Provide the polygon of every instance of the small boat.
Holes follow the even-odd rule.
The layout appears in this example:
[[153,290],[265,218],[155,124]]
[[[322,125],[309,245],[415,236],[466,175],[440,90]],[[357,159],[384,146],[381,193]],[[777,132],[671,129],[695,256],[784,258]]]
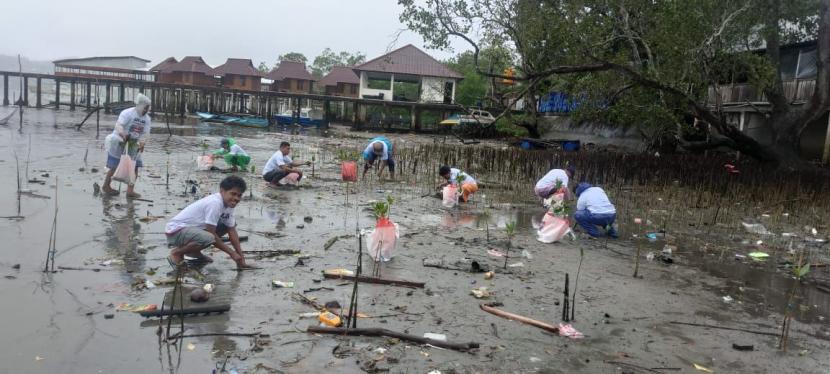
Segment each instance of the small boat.
[[269,126],[267,119],[259,117],[247,115],[229,115],[215,114],[204,112],[196,112],[196,114],[202,121],[209,122],[213,122],[231,125],[249,127],[265,128]]
[[[298,121],[299,125],[304,126],[314,126],[318,127],[322,125],[322,120],[312,118],[311,113],[312,110],[309,108],[302,108],[300,114]],[[291,111],[286,111],[281,114],[275,115],[274,114],[274,118],[278,124],[283,125],[290,125],[294,124],[294,113]]]

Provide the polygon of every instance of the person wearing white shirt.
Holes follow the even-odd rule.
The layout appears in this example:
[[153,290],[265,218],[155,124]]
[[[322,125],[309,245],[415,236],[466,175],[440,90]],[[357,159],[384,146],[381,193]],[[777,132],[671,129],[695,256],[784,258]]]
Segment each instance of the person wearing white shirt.
[[378,178],[382,177],[384,169],[388,166],[390,174],[390,177],[394,179],[395,165],[393,154],[394,143],[387,138],[382,136],[370,139],[368,146],[363,150],[364,168],[361,178],[365,178],[366,173],[374,164],[375,160],[380,159],[379,163]]
[[460,182],[460,188],[462,192],[462,201],[467,202],[472,194],[476,193],[478,189],[477,182],[473,177],[457,168],[452,168],[445,165],[439,168],[439,176],[447,180],[439,185],[439,189],[449,185],[453,185],[459,188],[459,180]]
[[576,222],[592,237],[601,237],[598,227],[603,227],[606,231],[606,235],[616,239],[618,235],[614,227],[616,215],[616,210],[603,189],[599,187],[595,187],[588,183],[582,181],[576,188],[577,204],[576,211],[573,216]]
[[226,164],[231,166],[231,171],[237,171],[239,170],[246,171],[251,159],[249,155],[237,144],[233,138],[223,138],[220,143],[222,148],[214,153],[212,157],[216,158],[223,157]]
[[558,191],[556,188],[557,183],[561,183],[561,188],[564,188],[565,196],[566,200],[570,198],[570,191],[568,186],[570,178],[571,180],[575,173],[575,169],[572,165],[568,165],[565,170],[561,169],[552,169],[536,183],[534,191],[537,196],[544,200],[549,198]]
[[[111,181],[116,169],[120,162],[121,155],[125,153],[125,146],[128,155],[135,161],[137,175],[139,168],[143,167],[141,153],[143,153],[147,136],[150,134],[151,120],[148,114],[150,109],[150,99],[139,92],[135,99],[135,107],[126,109],[120,113],[112,133],[106,137],[104,142],[108,153],[106,165],[108,169],[102,188],[103,192],[108,195],[118,195],[119,192],[111,187]],[[138,198],[142,196],[134,191],[134,184],[129,184],[127,190],[127,198]]]
[[305,162],[293,161],[290,155],[290,144],[287,142],[282,142],[278,151],[274,153],[268,161],[263,169],[263,177],[269,184],[269,186],[275,187],[279,185],[279,181],[291,174],[296,174],[296,180],[299,182],[303,175],[302,171],[296,168],[301,165],[310,165],[310,162]]
[[[168,222],[165,227],[168,244],[175,247],[168,257],[168,262],[175,267],[181,266],[185,260],[184,256],[195,257],[197,261],[206,262],[214,261],[200,252],[212,244],[229,255],[239,268],[251,268],[245,263],[234,216],[234,211],[247,187],[245,181],[237,176],[227,176],[220,184],[220,191],[205,197],[189,205]],[[225,244],[221,238],[227,233],[233,250]]]

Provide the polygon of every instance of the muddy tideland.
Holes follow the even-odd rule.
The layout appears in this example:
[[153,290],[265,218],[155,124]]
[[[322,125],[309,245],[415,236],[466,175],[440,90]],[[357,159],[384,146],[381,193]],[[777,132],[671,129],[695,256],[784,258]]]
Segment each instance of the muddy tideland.
[[[288,372],[499,373],[827,373],[830,362],[828,245],[829,185],[815,176],[762,170],[745,161],[735,164],[740,174],[702,156],[628,156],[594,150],[571,154],[522,151],[499,144],[464,145],[442,136],[394,135],[400,175],[395,181],[379,180],[372,174],[356,183],[342,183],[339,157],[361,150],[373,134],[337,127],[321,132],[292,129],[252,130],[188,121],[167,126],[157,119],[148,142],[136,189],[144,200],[127,200],[125,196],[101,197],[92,186],[105,178],[103,139],[111,131],[115,116],[102,115],[100,136],[92,119],[76,131],[86,113],[27,109],[21,129],[16,122],[0,129],[1,215],[0,230],[4,248],[0,253],[1,362],[8,373]],[[123,304],[160,304],[174,288],[164,223],[188,204],[216,190],[225,172],[196,171],[196,158],[217,148],[222,136],[232,136],[252,156],[255,173],[239,173],[251,188],[234,213],[248,258],[259,270],[238,271],[225,253],[207,250],[214,263],[189,270],[184,279],[188,288],[213,284],[212,302],[230,305],[226,313],[160,320],[117,308]],[[322,270],[341,268],[355,270],[358,250],[357,230],[374,228],[369,204],[394,197],[390,215],[401,231],[392,260],[380,266],[381,277],[425,282],[423,289],[360,282],[358,289],[358,328],[382,328],[412,335],[443,334],[449,342],[477,342],[480,347],[465,352],[393,338],[311,334],[306,329],[320,324],[308,299],[321,305],[335,300],[347,311],[354,283],[323,278]],[[618,240],[579,238],[549,245],[536,240],[536,228],[544,210],[533,196],[533,183],[550,165],[566,159],[577,164],[577,177],[602,185],[618,207],[621,236]],[[261,180],[260,171],[281,140],[291,142],[295,160],[315,160],[298,188],[270,189]],[[458,164],[482,182],[471,203],[447,210],[433,194],[439,163]],[[555,325],[562,322],[566,275],[574,319],[567,323],[585,336],[578,340],[485,312],[480,304],[498,303],[498,309]],[[786,350],[778,348],[784,315],[792,316]],[[495,272],[492,278],[465,270],[472,261]],[[507,243],[505,226],[515,221],[517,227],[505,260]],[[812,265],[800,282],[794,276],[799,261]],[[44,272],[51,241],[54,245],[54,271]],[[478,299],[470,291],[485,286],[490,297]],[[371,274],[375,263],[364,255],[364,274]],[[273,281],[293,282],[293,288],[274,288]],[[273,250],[296,250],[298,255],[274,255]],[[639,278],[632,277],[639,250]],[[427,266],[438,262],[456,270]],[[756,262],[750,254],[767,254]]]

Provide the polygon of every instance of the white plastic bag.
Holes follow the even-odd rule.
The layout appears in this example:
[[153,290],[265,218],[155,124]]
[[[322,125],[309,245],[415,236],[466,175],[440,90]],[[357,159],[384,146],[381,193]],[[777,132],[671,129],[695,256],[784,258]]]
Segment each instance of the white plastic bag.
[[213,166],[214,165],[213,158],[209,155],[205,155],[201,156],[198,156],[196,161],[197,163],[197,170],[202,171],[206,171],[210,170]]
[[550,213],[547,212],[542,222],[542,228],[537,231],[537,240],[544,243],[551,243],[559,241],[567,235],[571,231],[569,223],[567,219],[559,217],[557,217]]
[[453,185],[448,185],[444,187],[442,192],[443,196],[443,203],[442,201],[443,206],[447,208],[451,208],[457,205],[459,196],[457,187]]
[[137,178],[136,171],[136,162],[129,156],[128,151],[129,147],[127,143],[124,148],[124,152],[121,156],[120,161],[113,175],[112,179],[117,181],[131,185],[135,184]]
[[398,225],[386,219],[380,219],[377,224],[375,230],[365,233],[365,240],[368,246],[368,252],[372,260],[386,262],[391,260],[396,244],[397,239],[400,237]]

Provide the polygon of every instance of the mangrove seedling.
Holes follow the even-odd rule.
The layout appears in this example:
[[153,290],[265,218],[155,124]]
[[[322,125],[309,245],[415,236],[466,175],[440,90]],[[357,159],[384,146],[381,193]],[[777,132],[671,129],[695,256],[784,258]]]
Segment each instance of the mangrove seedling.
[[[638,276],[639,264],[640,260],[641,248],[641,239],[639,236],[635,239],[637,240],[636,250],[635,263],[635,267],[633,277],[637,278]],[[640,218],[636,218],[634,223],[638,225],[638,227],[642,228],[642,224],[641,226],[642,221]],[[640,234],[639,233],[643,230],[638,230],[638,235]]]
[[787,302],[786,309],[782,325],[781,334],[779,338],[779,349],[786,351],[792,316],[795,306],[794,301],[798,286],[803,278],[810,272],[810,264],[808,260],[805,264],[804,261],[804,253],[803,250],[799,252],[798,266],[793,267],[793,273],[795,280],[792,285]]
[[570,319],[571,321],[575,320],[575,312],[576,298],[578,283],[579,276],[581,271],[581,267],[584,257],[584,249],[580,246],[580,258],[576,275],[571,305],[571,312]]
[[512,245],[512,239],[515,233],[516,221],[505,224],[505,231],[507,238],[507,242],[505,256],[504,269],[506,269],[509,256],[509,252]]
[[206,153],[209,147],[209,146],[206,139],[204,140],[203,140],[201,145],[202,151],[202,155],[203,157]]

